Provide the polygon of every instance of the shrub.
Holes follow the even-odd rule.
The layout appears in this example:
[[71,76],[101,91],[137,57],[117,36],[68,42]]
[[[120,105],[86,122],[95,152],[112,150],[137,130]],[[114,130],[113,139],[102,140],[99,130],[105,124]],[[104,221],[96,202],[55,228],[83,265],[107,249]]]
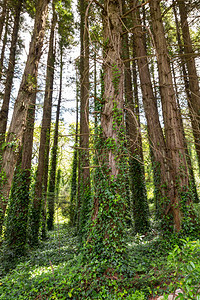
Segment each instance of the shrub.
[[190,241],[188,237],[186,240],[181,239],[182,246],[176,245],[173,251],[169,254],[168,258],[168,262],[175,270],[174,274],[175,278],[175,285],[173,284],[172,288],[181,288],[182,291],[176,299],[185,300],[193,299],[200,300],[200,240],[194,241]]

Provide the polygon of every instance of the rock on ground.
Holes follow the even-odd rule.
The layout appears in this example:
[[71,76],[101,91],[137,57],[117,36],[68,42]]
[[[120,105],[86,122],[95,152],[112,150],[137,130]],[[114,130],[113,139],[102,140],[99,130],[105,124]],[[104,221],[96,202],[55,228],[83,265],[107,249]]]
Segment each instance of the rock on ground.
[[[174,300],[176,296],[179,296],[177,295],[183,291],[181,289],[177,289],[174,294],[170,294],[168,297],[168,300]],[[165,298],[162,296],[159,297],[154,299],[161,300]]]

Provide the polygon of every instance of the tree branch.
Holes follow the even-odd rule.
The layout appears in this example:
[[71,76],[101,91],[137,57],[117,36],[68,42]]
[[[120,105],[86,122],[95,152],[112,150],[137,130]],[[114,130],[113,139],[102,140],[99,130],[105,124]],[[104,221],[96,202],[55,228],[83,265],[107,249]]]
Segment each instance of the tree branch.
[[152,0],[147,0],[146,2],[142,4],[135,7],[134,7],[128,11],[123,15],[122,16],[123,19],[125,17],[133,11],[139,8],[144,6],[150,2]]

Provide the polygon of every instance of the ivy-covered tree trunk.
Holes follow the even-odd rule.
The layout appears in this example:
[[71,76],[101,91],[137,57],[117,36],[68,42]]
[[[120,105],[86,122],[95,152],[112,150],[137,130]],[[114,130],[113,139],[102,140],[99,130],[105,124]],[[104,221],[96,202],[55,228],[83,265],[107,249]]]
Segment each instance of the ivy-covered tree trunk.
[[[129,158],[130,170],[129,174],[130,178],[131,200],[132,204],[130,209],[133,209],[133,214],[135,227],[135,231],[139,233],[143,233],[147,231],[149,227],[149,210],[147,200],[146,188],[145,183],[143,163],[143,159],[141,143],[140,121],[139,118],[139,106],[136,114],[136,107],[138,106],[137,99],[137,90],[136,92],[137,77],[134,77],[134,81],[135,85],[134,87],[135,95],[135,104],[133,98],[132,80],[130,62],[128,32],[123,35],[123,53],[125,72],[125,96],[127,109],[126,116],[126,126],[128,138],[128,145]],[[127,23],[125,19],[124,21],[127,28]],[[125,5],[123,2],[123,6]]]
[[189,183],[189,179],[187,166],[184,145],[183,134],[180,127],[180,116],[178,111],[170,66],[167,47],[162,20],[162,17],[159,0],[149,1],[151,18],[158,63],[159,79],[163,116],[165,128],[166,145],[168,153],[168,159],[170,178],[170,184],[168,187],[170,190],[170,197],[166,206],[165,214],[171,216],[172,220],[172,225],[177,233],[181,230],[183,217],[187,211],[183,212],[183,208],[191,204],[191,198],[188,192]]
[[78,217],[78,224],[80,235],[84,235],[85,226],[88,219],[89,207],[90,196],[91,192],[90,181],[89,156],[89,99],[89,47],[88,24],[87,19],[85,15],[86,11],[87,2],[84,0],[80,0],[80,15],[81,19],[80,30],[81,50],[80,57],[80,80],[81,84],[80,89],[80,134],[79,165],[78,188],[78,210],[79,208]]
[[61,56],[60,61],[60,79],[59,96],[58,100],[56,116],[56,120],[54,132],[54,137],[53,146],[51,152],[50,175],[49,173],[48,197],[47,195],[48,204],[48,208],[47,225],[48,230],[52,230],[53,228],[54,217],[55,205],[55,195],[56,175],[57,160],[58,142],[58,138],[59,120],[61,104],[62,96],[62,91],[63,67],[63,63],[62,59],[63,53],[62,45],[60,45]]
[[7,144],[4,151],[3,155],[2,168],[3,172],[5,172],[6,180],[2,188],[2,195],[0,205],[0,229],[2,226],[9,195],[11,185],[14,171],[21,147],[22,147],[23,134],[26,127],[26,123],[28,111],[31,103],[32,97],[33,92],[35,92],[36,85],[36,81],[38,70],[38,65],[40,57],[42,53],[42,48],[45,31],[45,27],[47,15],[47,9],[49,0],[39,0],[37,3],[35,20],[34,29],[30,45],[29,52],[25,68],[20,87],[17,98],[15,102],[13,114],[6,141]]
[[[53,4],[53,13],[49,43],[49,48],[47,60],[46,83],[45,90],[43,112],[42,123],[40,137],[40,143],[38,163],[38,167],[36,172],[35,191],[31,219],[31,223],[32,231],[30,239],[31,239],[31,244],[37,244],[38,240],[40,224],[41,217],[41,209],[43,203],[45,207],[44,209],[46,212],[46,199],[48,175],[49,150],[50,138],[51,117],[52,105],[53,84],[54,78],[55,49],[54,48],[54,33],[57,20],[56,19],[55,9]],[[45,239],[45,233],[46,213],[44,212],[42,216],[45,220],[42,220],[43,226],[42,235]]]
[[15,9],[14,28],[13,26],[12,38],[11,43],[9,60],[8,67],[6,74],[7,74],[6,79],[5,87],[2,106],[0,112],[0,156],[2,156],[3,150],[3,144],[5,141],[5,136],[7,125],[9,107],[11,91],[12,87],[16,58],[15,57],[17,44],[19,27],[20,21],[20,14],[22,10],[22,8],[23,0],[17,2]]
[[27,239],[28,212],[29,208],[29,189],[31,178],[31,165],[32,155],[33,137],[35,114],[36,90],[36,86],[34,91],[32,91],[32,95],[27,114],[26,125],[23,135],[21,153],[18,158],[18,162],[15,171],[14,175],[11,189],[9,207],[7,212],[6,221],[5,242],[6,246],[6,250],[7,260],[14,259],[21,256],[25,254]]
[[121,1],[111,1],[104,2],[103,25],[104,59],[104,87],[103,104],[101,116],[101,125],[102,129],[101,140],[102,149],[98,151],[99,155],[98,159],[100,166],[98,170],[99,174],[99,182],[95,185],[94,207],[93,206],[92,221],[88,238],[85,246],[88,250],[87,257],[91,264],[98,264],[98,270],[105,275],[109,274],[111,279],[113,275],[118,276],[118,272],[116,267],[124,259],[124,247],[123,238],[125,222],[125,216],[126,176],[128,168],[128,156],[126,152],[125,141],[125,129],[123,109],[124,102],[123,100],[124,68],[122,58],[122,24],[120,18],[122,14],[122,5]]

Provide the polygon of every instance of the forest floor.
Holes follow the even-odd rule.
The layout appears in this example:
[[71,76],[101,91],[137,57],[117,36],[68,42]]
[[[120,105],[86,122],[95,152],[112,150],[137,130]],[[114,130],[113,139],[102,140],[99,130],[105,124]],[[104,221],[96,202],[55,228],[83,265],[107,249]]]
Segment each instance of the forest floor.
[[[19,260],[14,268],[5,273],[0,266],[0,299],[7,300],[12,300],[25,299],[23,300],[50,299],[121,299],[138,300],[157,299],[159,295],[164,295],[164,299],[168,299],[167,296],[178,288],[182,287],[184,291],[181,300],[200,299],[200,245],[199,241],[182,241],[182,246],[176,245],[176,241],[172,243],[161,238],[155,232],[151,232],[148,236],[134,235],[129,231],[127,235],[127,253],[129,258],[129,262],[127,268],[127,277],[124,277],[123,288],[119,289],[115,288],[115,294],[112,294],[111,287],[113,283],[108,282],[95,293],[87,288],[84,292],[75,286],[80,282],[84,283],[80,275],[76,276],[79,266],[80,255],[78,249],[78,241],[72,229],[63,224],[59,226],[56,225],[54,231],[48,233],[48,237],[46,241],[41,242],[37,249],[29,251],[27,256]],[[188,282],[185,281],[186,275],[190,278]],[[117,281],[113,285],[117,286]],[[191,298],[189,295],[189,290],[191,294]]]

